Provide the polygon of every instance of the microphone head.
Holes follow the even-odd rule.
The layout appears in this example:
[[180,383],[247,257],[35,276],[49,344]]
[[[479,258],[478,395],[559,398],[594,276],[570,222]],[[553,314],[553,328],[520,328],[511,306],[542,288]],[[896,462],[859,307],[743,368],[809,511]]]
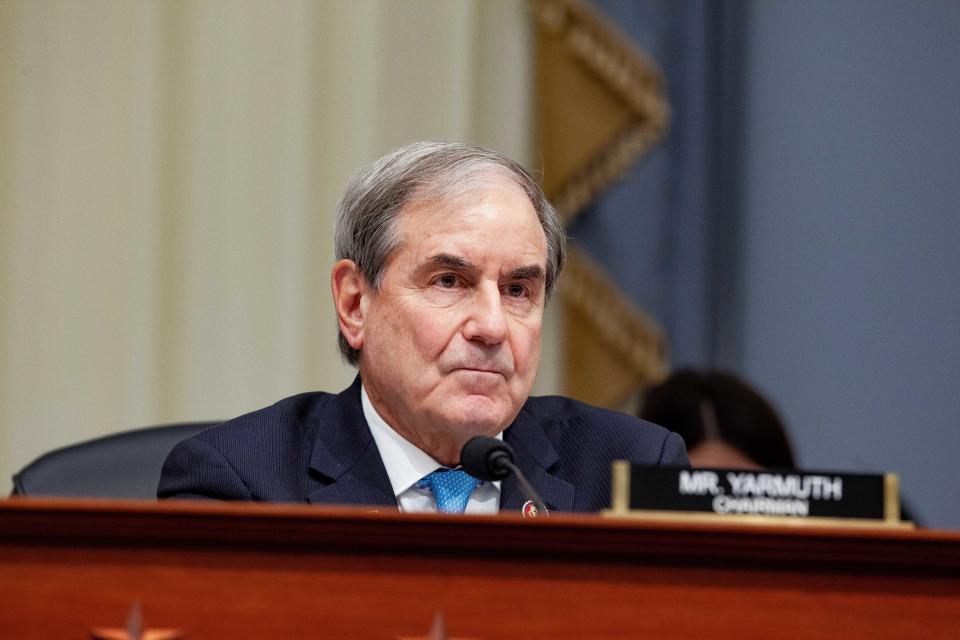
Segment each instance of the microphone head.
[[468,441],[462,449],[460,462],[463,468],[472,476],[481,480],[490,481],[502,480],[508,476],[511,472],[510,466],[514,459],[514,454],[512,448],[504,442],[496,438],[485,436],[477,436]]

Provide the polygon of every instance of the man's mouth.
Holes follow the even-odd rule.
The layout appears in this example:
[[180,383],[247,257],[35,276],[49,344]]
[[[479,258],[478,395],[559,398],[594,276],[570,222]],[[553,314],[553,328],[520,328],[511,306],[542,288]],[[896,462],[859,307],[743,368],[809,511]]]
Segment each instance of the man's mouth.
[[470,373],[488,374],[495,375],[500,375],[505,377],[505,374],[501,370],[497,369],[484,368],[470,367],[459,367],[453,370],[456,371],[460,371]]

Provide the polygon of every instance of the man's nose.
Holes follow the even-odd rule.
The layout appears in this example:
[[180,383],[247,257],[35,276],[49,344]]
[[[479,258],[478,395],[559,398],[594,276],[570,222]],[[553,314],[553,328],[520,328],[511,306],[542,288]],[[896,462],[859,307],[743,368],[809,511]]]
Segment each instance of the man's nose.
[[499,288],[493,285],[485,287],[478,287],[474,292],[468,318],[464,325],[464,337],[469,340],[481,342],[485,344],[499,344],[507,338],[507,318]]

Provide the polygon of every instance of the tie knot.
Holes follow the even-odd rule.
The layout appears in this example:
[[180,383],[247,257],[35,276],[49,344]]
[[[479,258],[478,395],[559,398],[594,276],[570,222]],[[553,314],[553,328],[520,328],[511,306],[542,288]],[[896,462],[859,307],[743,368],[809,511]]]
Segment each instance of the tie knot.
[[464,513],[470,495],[481,482],[461,469],[450,470],[446,469],[440,469],[429,474],[421,480],[418,486],[422,488],[429,488],[434,495],[439,511],[446,513],[455,513],[460,514]]

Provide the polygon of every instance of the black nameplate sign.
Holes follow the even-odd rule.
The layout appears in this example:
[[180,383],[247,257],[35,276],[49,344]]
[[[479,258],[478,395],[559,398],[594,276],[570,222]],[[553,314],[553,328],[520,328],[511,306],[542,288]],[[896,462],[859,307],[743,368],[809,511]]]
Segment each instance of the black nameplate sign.
[[[615,462],[614,475],[614,512],[628,510],[711,513],[725,515],[773,516],[799,518],[835,518],[869,520],[899,520],[899,504],[897,495],[890,497],[890,491],[897,492],[897,479],[894,475],[799,471],[708,469],[685,469],[638,466]],[[629,495],[618,494],[625,485]]]

